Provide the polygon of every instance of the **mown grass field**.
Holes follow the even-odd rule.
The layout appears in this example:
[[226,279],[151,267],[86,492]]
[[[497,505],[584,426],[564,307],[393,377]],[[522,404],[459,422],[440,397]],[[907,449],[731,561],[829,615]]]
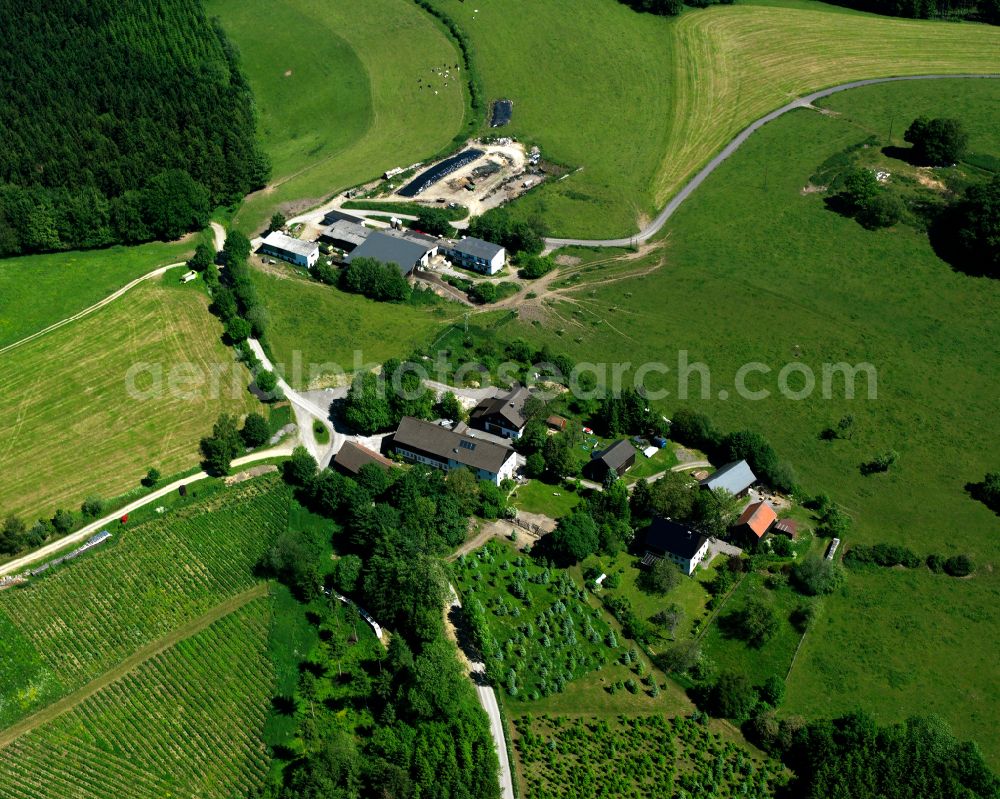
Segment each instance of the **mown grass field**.
[[635,13],[615,0],[567,0],[464,3],[459,0],[433,0],[457,20],[471,38],[488,98],[512,97],[514,110],[510,132],[541,147],[544,156],[582,170],[519,201],[525,213],[541,213],[558,235],[596,237],[625,236],[637,229],[639,221],[654,215],[700,166],[750,121],[808,91],[860,78],[940,72],[1000,72],[1000,30],[986,26],[904,20],[852,13],[819,4],[799,4],[794,8],[753,5],[718,6],[669,19]]
[[194,244],[189,240],[182,242],[157,242],[131,247],[120,246],[99,250],[26,256],[0,260],[0,347],[10,344],[92,305],[136,278],[164,265],[184,260],[193,252]]
[[[58,506],[77,508],[87,495],[114,496],[135,487],[148,468],[154,465],[165,476],[199,464],[198,440],[210,430],[219,412],[245,413],[261,406],[246,389],[250,375],[233,364],[232,352],[221,344],[221,325],[207,310],[207,299],[194,282],[185,287],[155,282],[144,283],[95,313],[15,349],[0,358],[0,468],[5,476],[0,486],[0,508],[3,514],[51,515]],[[219,364],[238,379],[222,380],[218,398],[207,387],[182,397],[194,387],[184,372],[174,371],[176,392],[169,390],[171,371],[186,369],[185,363],[207,375]],[[130,368],[143,364],[152,365],[134,380],[141,399],[131,397],[126,382]],[[154,392],[157,369],[162,376],[161,392]]]
[[0,628],[4,633],[4,648],[16,667],[0,687],[0,729],[98,677],[150,642],[163,637],[255,584],[253,568],[271,540],[287,526],[288,492],[272,477],[241,484],[200,503],[126,530],[114,525],[112,539],[91,555],[66,564],[23,587],[0,592]]
[[14,799],[103,799],[109,796],[198,796],[207,799],[253,795],[261,788],[269,760],[261,736],[268,702],[273,690],[273,670],[265,649],[270,616],[269,599],[260,598],[160,654],[65,713],[15,739],[0,755],[0,774],[5,796]]
[[275,365],[294,388],[318,387],[335,382],[338,368],[348,374],[356,370],[355,352],[362,368],[372,368],[390,357],[403,357],[413,349],[413,343],[431,339],[433,334],[458,315],[459,307],[443,301],[419,306],[378,302],[290,274],[285,278],[255,270],[254,281],[271,318],[268,340]]
[[435,78],[430,69],[459,63],[457,50],[431,17],[408,0],[367,0],[362,10],[346,0],[247,0],[209,0],[208,13],[219,16],[229,37],[239,46],[260,113],[262,138],[274,164],[269,188],[250,197],[232,222],[244,231],[258,231],[276,207],[300,211],[357,182],[373,178],[392,167],[405,166],[437,153],[458,133],[464,119],[466,100],[462,82]]
[[[724,431],[748,427],[762,431],[795,469],[808,492],[825,491],[845,506],[856,522],[850,541],[903,543],[921,554],[969,552],[981,567],[972,578],[943,585],[929,574],[851,577],[848,588],[825,603],[826,617],[850,622],[838,638],[810,633],[791,677],[787,710],[829,713],[864,705],[887,721],[924,708],[938,708],[960,735],[977,737],[993,763],[1000,763],[1000,746],[987,718],[996,716],[1000,701],[996,668],[969,668],[995,651],[995,637],[968,619],[983,616],[995,629],[1000,519],[965,494],[964,485],[996,467],[996,451],[987,443],[1000,438],[995,396],[1000,350],[993,332],[1000,302],[1000,284],[956,273],[933,253],[925,234],[905,226],[872,233],[824,208],[823,195],[801,193],[817,165],[873,134],[885,141],[893,119],[896,146],[906,125],[919,114],[955,116],[967,123],[973,152],[1000,153],[1000,81],[953,81],[874,86],[840,95],[826,103],[836,116],[800,110],[760,130],[692,196],[669,223],[663,250],[644,262],[664,266],[646,276],[600,285],[598,276],[572,295],[580,305],[560,305],[534,328],[539,340],[582,360],[661,361],[676,370],[679,350],[687,350],[689,361],[709,364],[712,377],[711,399],[699,400],[699,377],[691,378],[691,400],[679,401],[674,371],[665,382],[672,395],[658,404],[668,413],[683,405],[707,411]],[[793,360],[817,370],[826,362],[872,363],[878,370],[878,399],[822,399],[820,390],[806,400],[785,399],[777,391],[776,371]],[[735,370],[751,360],[771,365],[773,372],[749,383],[773,392],[765,401],[743,400],[733,392]],[[889,474],[863,477],[858,465],[890,447],[900,452],[900,461]],[[855,414],[856,428],[851,441],[821,442],[821,430],[847,413]],[[908,687],[892,688],[894,666],[873,667],[869,655],[880,650],[907,664]],[[898,610],[931,605],[935,614],[907,627],[903,645]],[[848,675],[864,676],[863,682],[826,677],[816,669],[817,657]],[[733,395],[725,401],[717,399],[720,389]]]

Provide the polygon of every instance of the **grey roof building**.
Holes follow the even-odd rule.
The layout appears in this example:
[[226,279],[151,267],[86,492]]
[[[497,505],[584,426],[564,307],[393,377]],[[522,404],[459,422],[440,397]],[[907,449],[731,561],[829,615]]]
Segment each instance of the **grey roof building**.
[[420,463],[448,471],[456,468],[467,467],[481,479],[486,479],[498,485],[504,479],[513,476],[516,460],[514,451],[508,447],[487,440],[471,437],[436,424],[409,417],[403,417],[393,439],[393,448],[399,455],[412,462]]
[[434,246],[429,246],[425,243],[418,243],[410,238],[392,236],[379,231],[374,231],[346,257],[348,264],[355,258],[372,258],[380,262],[396,264],[403,275],[408,275],[419,265],[426,265],[435,251],[436,241]]
[[338,220],[321,231],[320,239],[328,242],[346,251],[351,251],[362,244],[370,236],[373,231],[363,225],[346,220]]
[[592,459],[587,466],[587,472],[593,479],[602,480],[606,477],[608,473],[613,472],[620,477],[633,466],[637,455],[637,450],[626,439],[621,439],[603,451],[592,455]]
[[527,422],[523,415],[524,404],[530,395],[529,390],[522,386],[515,386],[511,391],[493,398],[485,399],[479,403],[469,416],[473,425],[486,431],[510,438],[518,438],[523,430]]
[[287,235],[280,231],[273,231],[263,239],[260,249],[264,253],[269,254],[287,261],[308,267],[312,267],[318,259],[319,252],[317,244],[301,240]]
[[704,489],[713,490],[722,489],[737,497],[744,495],[757,480],[745,459],[727,464],[708,477],[700,481],[699,486]]
[[506,258],[506,253],[503,247],[484,240],[473,237],[466,237],[452,244],[443,242],[442,246],[446,254],[459,265],[486,274],[494,274],[503,268]]

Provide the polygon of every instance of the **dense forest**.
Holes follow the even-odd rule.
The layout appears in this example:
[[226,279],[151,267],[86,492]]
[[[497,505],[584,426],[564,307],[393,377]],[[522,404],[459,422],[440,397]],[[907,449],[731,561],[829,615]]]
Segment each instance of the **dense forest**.
[[270,164],[256,142],[253,98],[234,49],[215,20],[209,20],[198,0],[88,0],[14,0],[5,7],[6,24],[0,27],[0,141],[0,256],[175,237],[206,223],[211,206],[236,199],[266,181]]
[[[969,19],[1000,25],[1000,0],[826,0],[833,4],[884,15],[922,19]],[[685,5],[700,8],[716,4],[732,4],[735,0],[618,0],[638,11],[667,16],[679,15]]]

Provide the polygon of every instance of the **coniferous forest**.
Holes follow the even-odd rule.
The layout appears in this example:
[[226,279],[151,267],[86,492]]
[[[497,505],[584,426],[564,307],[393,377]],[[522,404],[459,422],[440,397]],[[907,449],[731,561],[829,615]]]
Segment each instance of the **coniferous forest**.
[[13,0],[7,4],[0,30],[0,246],[0,256],[174,238],[206,224],[212,206],[231,201],[266,183],[270,163],[256,141],[254,102],[234,48],[216,21],[208,18],[197,0]]

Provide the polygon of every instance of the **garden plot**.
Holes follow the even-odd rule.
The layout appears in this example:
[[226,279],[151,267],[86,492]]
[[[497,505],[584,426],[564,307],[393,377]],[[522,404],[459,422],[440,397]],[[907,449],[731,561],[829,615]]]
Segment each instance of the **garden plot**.
[[688,799],[727,797],[772,797],[779,780],[779,767],[769,761],[757,762],[747,751],[727,741],[693,718],[678,717],[671,719],[655,714],[638,717],[619,716],[613,719],[521,716],[514,721],[517,733],[515,743],[528,793],[534,799],[589,799],[636,797],[681,797]]
[[563,691],[568,683],[620,656],[619,643],[615,634],[604,620],[600,611],[589,604],[584,589],[565,572],[540,564],[497,541],[492,541],[483,548],[456,561],[453,566],[476,642],[482,653],[488,676],[512,698],[528,702]]

